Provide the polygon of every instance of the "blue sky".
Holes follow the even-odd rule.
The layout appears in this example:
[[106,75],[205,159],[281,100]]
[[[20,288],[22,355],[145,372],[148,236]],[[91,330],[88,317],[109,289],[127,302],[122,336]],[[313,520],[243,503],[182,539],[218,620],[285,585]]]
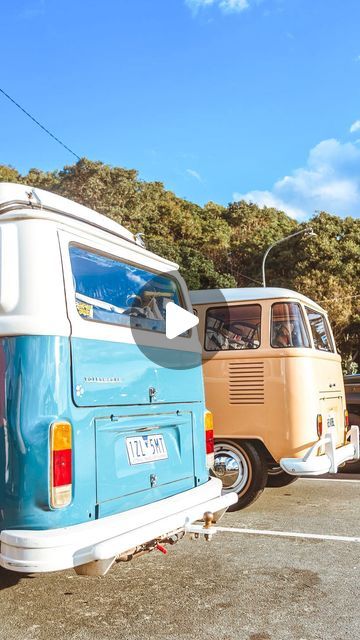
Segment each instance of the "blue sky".
[[[111,164],[138,169],[143,180],[160,180],[177,194],[201,204],[211,200],[224,204],[241,197],[258,203],[278,206],[300,220],[323,208],[339,215],[360,215],[360,0],[101,0],[1,0],[2,17],[0,86],[79,154]],[[73,157],[44,134],[0,94],[0,162],[11,164],[23,172],[34,166],[48,171],[73,162]]]

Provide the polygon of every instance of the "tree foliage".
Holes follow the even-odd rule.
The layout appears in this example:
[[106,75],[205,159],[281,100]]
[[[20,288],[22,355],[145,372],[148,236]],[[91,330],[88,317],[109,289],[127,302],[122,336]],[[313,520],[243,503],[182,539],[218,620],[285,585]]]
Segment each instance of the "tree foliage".
[[266,261],[266,285],[287,287],[303,293],[318,302],[328,310],[337,342],[349,369],[353,361],[360,359],[360,220],[350,217],[342,218],[323,212],[316,213],[308,223],[299,224],[282,211],[245,202],[234,202],[225,207],[210,201],[203,207],[178,197],[159,182],[147,182],[140,180],[136,170],[115,167],[83,158],[74,165],[66,166],[60,171],[46,172],[33,168],[24,176],[12,167],[0,164],[0,181],[19,182],[45,189],[69,198],[105,214],[135,232],[144,234],[148,248],[178,263],[190,288],[225,287],[238,286],[243,287],[261,285],[261,264],[265,250],[273,243],[311,224],[317,236],[309,238],[301,235],[273,248]]

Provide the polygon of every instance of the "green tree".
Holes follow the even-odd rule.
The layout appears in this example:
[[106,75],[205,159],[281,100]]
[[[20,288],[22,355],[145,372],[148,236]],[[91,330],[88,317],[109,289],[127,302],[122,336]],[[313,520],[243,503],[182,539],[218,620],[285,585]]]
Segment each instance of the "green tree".
[[17,170],[10,166],[4,165],[0,165],[0,181],[3,182],[13,182],[17,183],[21,182],[21,176]]
[[[262,257],[268,246],[274,242],[294,232],[297,228],[297,223],[283,212],[268,207],[260,208],[256,205],[240,201],[229,205],[223,216],[230,227],[230,244],[227,256],[227,263],[230,267],[230,271],[239,286],[249,286],[250,281],[262,283],[261,271]],[[267,273],[270,284],[275,274],[277,280],[284,270],[279,261],[275,261],[276,254],[275,252],[267,262]]]

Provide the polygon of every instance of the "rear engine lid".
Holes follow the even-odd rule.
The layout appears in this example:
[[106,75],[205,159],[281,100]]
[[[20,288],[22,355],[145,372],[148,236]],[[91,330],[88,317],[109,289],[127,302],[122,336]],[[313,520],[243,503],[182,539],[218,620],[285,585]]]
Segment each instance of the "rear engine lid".
[[135,416],[115,416],[95,420],[96,440],[96,488],[99,516],[108,515],[115,511],[132,508],[165,498],[195,486],[193,444],[193,414],[188,411],[174,411],[174,412]]
[[335,393],[324,395],[320,395],[319,404],[319,412],[322,416],[323,430],[324,435],[330,427],[335,427],[337,434],[337,446],[341,446],[345,441],[345,434],[346,430],[345,421],[345,407],[343,395],[335,392]]

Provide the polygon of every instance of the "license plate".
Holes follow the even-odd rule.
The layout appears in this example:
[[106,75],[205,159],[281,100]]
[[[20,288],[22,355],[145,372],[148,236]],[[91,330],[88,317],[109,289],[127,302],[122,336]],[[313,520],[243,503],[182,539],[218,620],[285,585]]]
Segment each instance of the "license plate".
[[126,438],[126,444],[129,461],[131,465],[151,462],[158,460],[167,459],[168,455],[165,443],[164,438],[161,434],[152,434],[150,435],[146,435]]
[[332,427],[336,427],[336,420],[335,413],[329,413],[327,416],[327,426],[328,428]]

